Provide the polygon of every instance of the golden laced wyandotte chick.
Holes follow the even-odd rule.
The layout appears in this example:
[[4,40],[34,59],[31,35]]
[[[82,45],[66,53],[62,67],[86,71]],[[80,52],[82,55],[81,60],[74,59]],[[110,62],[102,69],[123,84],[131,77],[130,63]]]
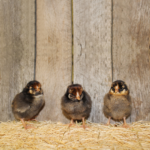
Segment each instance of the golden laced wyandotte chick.
[[120,80],[117,80],[112,83],[109,93],[106,94],[104,98],[104,104],[103,111],[105,116],[109,119],[107,125],[110,125],[110,119],[117,121],[123,120],[123,127],[127,128],[128,127],[129,127],[126,122],[126,118],[130,116],[131,112],[131,99],[129,94],[129,90],[127,86],[124,81]]
[[31,126],[27,126],[25,122],[26,121],[30,120],[34,120],[35,118],[43,108],[45,104],[44,96],[43,95],[43,91],[41,87],[41,85],[38,81],[34,80],[35,81],[30,81],[23,90],[22,92],[16,95],[12,103],[12,111],[16,119],[21,121],[25,129],[31,128],[35,128]]
[[67,90],[64,96],[62,97],[61,102],[62,111],[65,116],[69,119],[71,120],[69,127],[73,124],[74,120],[82,120],[82,125],[84,129],[86,128],[85,123],[85,118],[86,120],[89,116],[91,111],[91,108],[92,104],[91,99],[87,92],[83,90],[82,86],[79,84],[73,84],[69,86],[68,86]]

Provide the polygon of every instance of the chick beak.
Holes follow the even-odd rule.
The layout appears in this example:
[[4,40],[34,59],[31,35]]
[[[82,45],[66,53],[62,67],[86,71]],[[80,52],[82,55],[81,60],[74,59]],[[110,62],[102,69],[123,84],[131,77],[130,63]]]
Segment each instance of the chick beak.
[[116,87],[115,85],[115,93],[118,93],[119,92],[119,88],[118,83]]
[[76,94],[76,99],[79,100],[80,100],[80,96],[78,92]]
[[41,91],[39,90],[41,89],[37,87],[35,90],[37,92]]
[[39,90],[37,89],[34,90],[37,92],[39,92]]

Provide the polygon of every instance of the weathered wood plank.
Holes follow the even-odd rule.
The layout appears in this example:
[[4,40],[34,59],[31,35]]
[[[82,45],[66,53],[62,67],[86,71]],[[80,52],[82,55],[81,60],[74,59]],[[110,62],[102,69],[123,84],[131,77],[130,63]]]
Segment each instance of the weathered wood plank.
[[91,115],[89,119],[94,122],[106,122],[107,119],[105,118],[102,110],[103,104],[103,98],[105,94],[109,91],[112,80],[111,57],[111,0],[75,0],[73,1],[74,27],[74,82],[77,83],[82,84],[84,88],[90,95],[92,99],[93,103]]
[[37,54],[36,63],[37,61],[36,68],[36,79],[40,81],[43,87],[46,101],[45,107],[38,118],[41,120],[47,120],[67,122],[67,119],[63,115],[61,110],[60,101],[61,103],[61,98],[65,92],[68,85],[71,84],[71,76],[72,56],[71,50],[72,46],[71,23],[71,1],[65,0],[62,1],[58,0],[37,0]]
[[11,109],[11,103],[14,97],[17,93],[22,91],[23,88],[30,79],[31,81],[34,77],[34,68],[35,36],[34,38],[35,30],[35,0],[4,0],[6,1],[0,0],[0,121],[5,121],[13,119],[13,115]]
[[120,79],[125,80],[128,86],[129,86],[133,104],[133,110],[131,118],[131,121],[137,121],[142,119],[150,121],[150,99],[149,101],[150,93],[150,53],[150,25],[150,0],[126,0],[122,1],[118,0],[113,0],[113,80]]

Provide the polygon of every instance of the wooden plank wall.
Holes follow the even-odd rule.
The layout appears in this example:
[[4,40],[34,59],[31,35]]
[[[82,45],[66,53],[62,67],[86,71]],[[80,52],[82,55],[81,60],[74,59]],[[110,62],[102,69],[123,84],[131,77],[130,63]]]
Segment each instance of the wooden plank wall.
[[[43,87],[46,101],[46,105],[38,118],[40,120],[45,120],[60,121],[65,123],[69,121],[62,115],[60,105],[60,99],[65,92],[67,87],[72,81],[72,76],[74,83],[82,84],[84,88],[91,96],[93,103],[92,111],[89,120],[95,122],[107,122],[102,112],[103,102],[103,96],[109,91],[112,80],[123,79],[129,87],[133,103],[133,111],[131,116],[127,121],[137,121],[142,119],[150,121],[150,104],[149,100],[150,94],[150,22],[150,0],[126,0],[122,1],[118,0],[74,0],[70,1],[66,0],[7,0],[0,0],[0,76],[0,121],[14,120],[11,110],[11,103],[15,95],[23,89],[27,82],[35,78],[41,82]],[[73,75],[72,72],[72,61],[73,63]],[[35,36],[36,29],[36,38]]]
[[122,1],[118,0],[113,0],[113,52],[112,50],[113,58],[113,80],[120,79],[124,80],[129,86],[133,104],[133,110],[131,118],[131,121],[146,120],[150,120],[150,99],[149,101],[150,93],[150,0],[126,0]]
[[74,83],[78,83],[82,84],[84,88],[90,95],[93,102],[92,110],[90,120],[94,122],[106,122],[106,118],[104,117],[102,109],[103,105],[103,98],[106,93],[109,89],[112,81],[111,50],[111,0],[74,0],[73,7],[74,20],[73,18],[74,26]]
[[64,94],[66,90],[68,85],[71,84],[72,64],[72,44],[71,13],[71,1],[65,0],[59,1],[61,0],[37,0],[37,46],[36,75],[36,79],[40,81],[42,85],[44,90],[46,103],[45,107],[41,113],[39,117],[40,120],[47,120],[67,122],[67,120],[62,113],[60,104],[62,95]]
[[14,97],[17,93],[22,91],[23,88],[30,79],[31,81],[34,77],[34,64],[35,42],[34,38],[35,30],[35,1],[33,0],[0,0],[0,119],[1,121],[5,121],[13,119],[13,117],[11,109],[11,103]]

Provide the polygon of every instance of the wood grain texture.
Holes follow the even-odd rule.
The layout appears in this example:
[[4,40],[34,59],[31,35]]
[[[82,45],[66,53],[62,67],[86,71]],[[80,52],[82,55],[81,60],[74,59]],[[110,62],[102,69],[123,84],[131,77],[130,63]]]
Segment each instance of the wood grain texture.
[[125,81],[129,87],[132,98],[133,108],[131,119],[131,121],[137,121],[141,119],[150,121],[150,99],[149,101],[150,93],[150,0],[126,0],[122,1],[118,0],[113,0],[113,80],[121,79]]
[[105,94],[109,91],[112,80],[111,59],[111,0],[75,0],[73,1],[74,27],[74,83],[78,83],[81,84],[91,97],[92,101],[92,109],[91,114],[89,120],[95,122],[106,122],[107,119],[105,117],[102,110],[103,106],[103,98]]
[[35,1],[33,0],[4,0],[6,1],[0,0],[0,103],[1,101],[0,108],[0,121],[5,121],[10,120],[14,118],[12,113],[11,106],[12,101],[14,97],[17,93],[21,92],[24,87],[28,81],[32,80],[34,77],[34,68],[35,36],[35,26],[34,28],[35,20]]
[[67,119],[63,115],[61,109],[61,98],[65,92],[69,84],[71,84],[71,75],[72,57],[71,48],[72,50],[71,17],[71,1],[65,0],[62,1],[58,0],[37,0],[37,49],[36,79],[40,81],[43,87],[46,103],[45,107],[38,118],[41,120],[49,120],[56,121],[67,122]]

